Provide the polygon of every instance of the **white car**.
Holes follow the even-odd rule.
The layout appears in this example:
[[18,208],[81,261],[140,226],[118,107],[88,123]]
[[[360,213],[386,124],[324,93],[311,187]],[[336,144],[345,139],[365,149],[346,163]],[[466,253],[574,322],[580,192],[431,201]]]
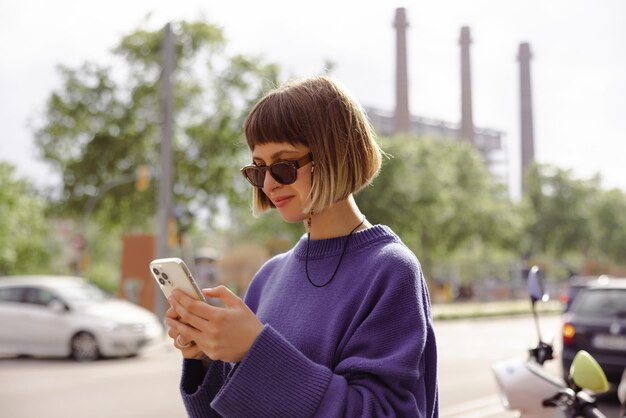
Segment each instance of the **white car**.
[[80,361],[90,361],[102,357],[130,356],[138,354],[143,347],[162,340],[164,336],[164,328],[156,315],[144,308],[124,300],[110,296],[82,278],[59,276],[0,276],[0,355],[61,356],[71,356]]

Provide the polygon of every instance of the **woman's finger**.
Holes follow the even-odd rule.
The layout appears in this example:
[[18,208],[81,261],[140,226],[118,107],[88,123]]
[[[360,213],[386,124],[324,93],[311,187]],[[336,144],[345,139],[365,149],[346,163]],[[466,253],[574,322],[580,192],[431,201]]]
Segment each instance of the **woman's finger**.
[[218,320],[224,313],[225,309],[211,305],[205,302],[190,297],[178,290],[174,290],[168,299],[168,300],[183,321],[190,324],[199,329],[203,327],[203,322],[193,318],[194,315],[201,319],[209,322]]
[[181,322],[167,318],[166,321],[167,325],[177,334],[181,334],[185,337],[187,341],[192,340],[196,341],[200,339],[202,335],[200,331],[193,327]]
[[233,307],[241,303],[241,299],[237,296],[229,289],[225,285],[221,285],[214,288],[209,288],[201,290],[205,296],[209,298],[215,298],[219,299],[228,307]]
[[175,339],[175,341],[181,349],[187,348],[190,347],[193,342],[192,340],[188,340],[180,334],[178,334]]
[[206,319],[198,316],[194,313],[189,311],[183,304],[174,301],[174,310],[178,316],[178,318],[174,318],[179,321],[192,326],[197,329],[202,329],[205,324]]
[[176,319],[177,315],[178,315],[176,311],[173,306],[171,306],[166,310],[165,315],[165,317]]
[[184,358],[189,359],[197,359],[205,356],[204,352],[196,345],[195,344],[183,349],[179,348],[178,348],[181,352]]

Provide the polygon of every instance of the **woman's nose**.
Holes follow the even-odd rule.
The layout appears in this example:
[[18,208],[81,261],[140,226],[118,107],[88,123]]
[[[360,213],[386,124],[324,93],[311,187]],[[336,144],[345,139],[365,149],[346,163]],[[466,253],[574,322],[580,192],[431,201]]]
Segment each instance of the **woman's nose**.
[[265,175],[264,179],[263,190],[266,194],[278,187],[281,185],[277,182],[270,173],[269,169],[265,171]]

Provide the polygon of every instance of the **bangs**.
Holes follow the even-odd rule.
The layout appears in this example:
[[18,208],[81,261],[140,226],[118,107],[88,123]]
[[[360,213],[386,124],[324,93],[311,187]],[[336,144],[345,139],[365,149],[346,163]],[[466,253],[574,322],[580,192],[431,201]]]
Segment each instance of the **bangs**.
[[292,145],[309,145],[307,138],[308,127],[307,118],[303,118],[306,112],[301,103],[286,90],[280,89],[270,93],[254,106],[244,123],[244,132],[248,146],[252,150],[258,145],[276,142],[286,142]]

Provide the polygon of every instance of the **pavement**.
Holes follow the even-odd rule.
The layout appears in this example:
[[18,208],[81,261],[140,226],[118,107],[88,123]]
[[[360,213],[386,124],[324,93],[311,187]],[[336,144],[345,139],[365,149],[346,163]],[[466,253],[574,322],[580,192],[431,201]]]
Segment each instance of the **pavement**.
[[[443,320],[467,318],[479,318],[505,316],[528,315],[532,313],[530,300],[524,299],[522,300],[490,301],[480,301],[445,303],[432,303],[432,309],[433,319],[438,320]],[[552,300],[547,302],[537,303],[536,306],[537,312],[546,313],[561,313],[563,310],[563,305],[558,300]]]

